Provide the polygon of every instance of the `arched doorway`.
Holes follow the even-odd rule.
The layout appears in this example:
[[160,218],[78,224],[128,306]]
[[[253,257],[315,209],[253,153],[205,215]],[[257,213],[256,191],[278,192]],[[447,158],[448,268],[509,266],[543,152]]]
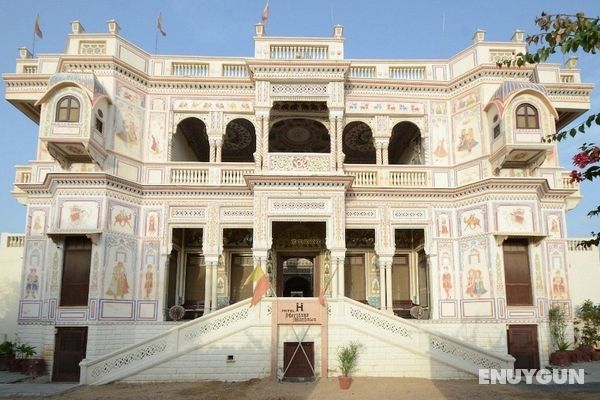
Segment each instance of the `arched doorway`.
[[345,126],[343,133],[343,152],[345,155],[344,163],[349,164],[376,164],[376,153],[373,141],[373,134],[371,129],[366,123],[359,121],[354,121]]
[[420,165],[424,164],[424,154],[421,133],[418,127],[414,124],[405,120],[395,125],[393,129],[388,148],[388,160],[389,164],[405,164]]
[[246,119],[239,118],[233,120],[227,124],[225,135],[223,139],[222,154],[221,158],[223,162],[254,162],[254,157],[253,156],[256,149],[256,138],[254,125]]
[[177,129],[172,138],[170,161],[191,162],[208,162],[209,158],[210,150],[206,126],[202,121],[194,117],[190,117],[183,120],[177,125]]
[[270,129],[269,138],[269,152],[298,153],[329,153],[331,148],[329,131],[321,122],[315,120],[303,118],[291,118],[276,122]]

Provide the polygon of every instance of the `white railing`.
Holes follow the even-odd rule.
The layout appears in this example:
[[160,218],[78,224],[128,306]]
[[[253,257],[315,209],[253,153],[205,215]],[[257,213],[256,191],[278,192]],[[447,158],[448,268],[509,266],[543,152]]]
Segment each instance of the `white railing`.
[[29,166],[16,166],[15,177],[15,183],[18,184],[24,184],[31,183],[32,174],[31,171],[31,167]]
[[[344,297],[340,300],[331,300],[332,310],[332,322],[344,323],[364,332],[394,344],[412,352],[420,354],[477,376],[479,369],[513,369],[514,358],[508,354],[504,356],[498,355],[453,337],[440,333],[431,331],[419,324],[376,309],[372,307]],[[336,321],[336,316],[341,319]]]
[[184,76],[201,77],[205,77],[209,75],[209,65],[205,63],[172,63],[172,67],[171,74],[174,76]]
[[249,308],[250,298],[240,302],[186,323],[177,326],[165,332],[143,341],[118,350],[93,360],[83,360],[80,364],[80,383],[91,385],[105,384],[131,376],[180,355],[186,354],[213,341],[244,329],[257,322],[258,311]]
[[579,190],[579,183],[573,180],[572,179],[569,172],[561,172],[561,187],[564,189],[572,189]]
[[570,251],[575,252],[590,251],[588,252],[598,251],[598,247],[596,246],[590,246],[586,247],[579,245],[583,241],[589,240],[592,238],[581,238],[577,239],[571,238],[572,239],[568,239],[567,243],[569,252]]
[[349,77],[352,78],[374,78],[376,75],[376,68],[374,67],[366,67],[359,66],[355,67],[351,67],[349,73]]
[[196,185],[208,184],[208,180],[209,172],[208,168],[172,168],[170,176],[170,183],[173,184]]
[[352,176],[354,176],[354,180],[352,184],[354,187],[358,187],[377,186],[378,184],[378,175],[377,171],[347,171],[346,174]]
[[514,57],[514,51],[510,50],[498,50],[494,51],[492,50],[489,54],[489,62],[495,64],[500,64],[507,60],[512,60]]
[[560,74],[560,82],[563,83],[573,83],[575,82],[575,78],[573,74]]
[[295,45],[272,45],[270,48],[270,59],[328,59],[328,46]]
[[428,175],[426,171],[389,171],[389,185],[397,187],[423,187],[428,185]]
[[391,79],[408,80],[425,80],[425,66],[401,66],[399,67],[389,67],[389,76]]
[[248,77],[248,69],[246,65],[232,64],[224,64],[223,67],[223,77],[227,77],[242,78]]
[[33,74],[37,73],[38,69],[37,65],[24,65],[23,68],[23,73],[29,74]]
[[245,170],[235,169],[221,169],[220,183],[223,185],[244,185],[245,181],[244,176],[252,174],[255,171],[247,169]]

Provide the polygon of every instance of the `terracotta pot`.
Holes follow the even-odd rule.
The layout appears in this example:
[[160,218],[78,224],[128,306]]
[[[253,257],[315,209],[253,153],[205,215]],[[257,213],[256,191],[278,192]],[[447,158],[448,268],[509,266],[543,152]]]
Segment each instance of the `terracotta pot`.
[[581,347],[577,349],[579,352],[581,356],[581,361],[588,362],[586,361],[591,361],[592,354],[593,350],[593,348],[589,347]]
[[345,390],[349,389],[350,386],[352,381],[352,378],[348,376],[339,376],[338,379],[340,389]]
[[591,360],[594,361],[600,361],[600,351],[593,351],[595,352],[591,353]]
[[571,351],[558,351],[550,354],[550,364],[553,365],[562,366],[566,366],[570,364],[571,362],[570,355]]
[[14,356],[9,356],[3,355],[5,356],[0,356],[0,371],[8,370],[11,362],[14,358]]
[[22,370],[22,364],[24,360],[22,359],[18,359],[14,358],[9,361],[8,369],[12,372],[21,372]]
[[574,349],[576,350],[570,350],[568,351],[571,363],[583,362],[583,356],[582,352],[578,349]]

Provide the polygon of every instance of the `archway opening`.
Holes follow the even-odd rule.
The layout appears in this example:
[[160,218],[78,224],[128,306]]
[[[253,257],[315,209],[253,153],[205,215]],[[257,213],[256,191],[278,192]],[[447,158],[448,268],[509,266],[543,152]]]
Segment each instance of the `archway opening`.
[[231,121],[227,125],[222,148],[222,153],[221,157],[223,162],[253,162],[254,160],[253,155],[256,150],[256,138],[254,125],[246,119],[239,118]]
[[388,160],[389,164],[405,164],[420,165],[424,164],[424,154],[421,133],[418,127],[411,122],[403,121],[394,126],[390,140],[388,150]]
[[176,131],[172,139],[171,161],[190,162],[208,162],[209,158],[210,150],[206,126],[202,121],[193,117],[185,119],[178,124]]
[[349,123],[344,129],[343,134],[343,152],[345,155],[344,163],[351,164],[376,164],[376,153],[373,141],[373,134],[371,129],[366,123],[359,121]]

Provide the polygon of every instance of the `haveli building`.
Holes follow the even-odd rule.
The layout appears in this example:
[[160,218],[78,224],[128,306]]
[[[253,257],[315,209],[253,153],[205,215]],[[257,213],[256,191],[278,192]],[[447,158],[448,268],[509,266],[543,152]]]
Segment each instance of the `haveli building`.
[[[516,68],[498,67],[501,60],[526,50],[523,31],[516,31],[510,42],[486,42],[484,31],[477,31],[470,46],[447,60],[377,60],[344,58],[343,27],[335,25],[332,37],[272,37],[257,23],[254,58],[152,55],[120,37],[117,21],[110,20],[107,33],[88,33],[74,20],[64,54],[41,54],[34,58],[22,47],[15,73],[5,74],[6,99],[40,126],[37,159],[17,169],[14,196],[28,208],[19,320],[20,339],[40,348],[54,380],[69,379],[91,384],[115,381],[219,379],[238,380],[267,376],[303,377],[337,375],[336,348],[353,340],[363,343],[357,375],[456,378],[473,376],[481,368],[533,368],[546,365],[551,349],[546,315],[551,304],[563,304],[571,310],[565,214],[580,200],[578,188],[558,164],[555,144],[542,143],[541,138],[560,129],[589,108],[592,85],[581,83],[574,57],[563,66],[546,64]],[[255,266],[262,268],[274,290],[255,307],[248,307],[253,286],[243,284]],[[323,291],[328,296],[325,308],[315,298]]]

